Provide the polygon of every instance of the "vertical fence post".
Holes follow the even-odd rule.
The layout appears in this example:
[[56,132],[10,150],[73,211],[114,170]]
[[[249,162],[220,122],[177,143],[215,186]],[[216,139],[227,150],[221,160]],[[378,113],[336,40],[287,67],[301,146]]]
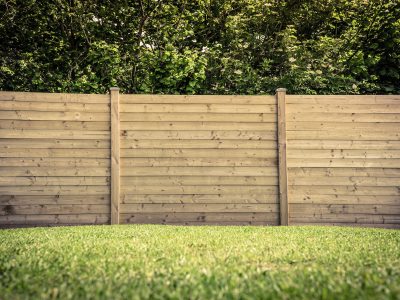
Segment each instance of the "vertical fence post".
[[280,225],[289,225],[289,216],[288,193],[288,187],[287,164],[287,158],[286,153],[287,149],[286,126],[286,88],[278,88],[276,91],[276,95],[278,107],[278,140],[279,162],[279,192],[280,214]]
[[111,224],[119,224],[119,217],[120,187],[120,127],[119,104],[119,87],[111,87],[110,90],[111,114]]

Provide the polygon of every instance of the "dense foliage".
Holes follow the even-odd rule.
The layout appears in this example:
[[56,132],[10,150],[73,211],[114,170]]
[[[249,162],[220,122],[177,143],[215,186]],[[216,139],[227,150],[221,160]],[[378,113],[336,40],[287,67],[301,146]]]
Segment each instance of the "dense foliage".
[[229,94],[254,94],[273,93],[277,87],[287,87],[290,93],[324,94],[333,93],[400,93],[400,0],[313,0],[309,1],[289,0],[109,0],[0,0],[0,90],[85,92],[104,93],[111,86],[119,85],[123,92],[136,93]]
[[323,300],[338,299],[364,300],[371,299],[400,299],[400,231],[379,229],[326,227],[255,227],[237,226],[203,227],[135,225],[94,226],[0,230],[0,299],[208,299],[319,299]]

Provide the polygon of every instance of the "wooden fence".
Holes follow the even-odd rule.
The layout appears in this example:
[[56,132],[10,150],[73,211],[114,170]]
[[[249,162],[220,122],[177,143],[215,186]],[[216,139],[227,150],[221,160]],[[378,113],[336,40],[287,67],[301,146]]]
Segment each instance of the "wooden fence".
[[114,87],[108,95],[62,94],[8,92],[0,92],[0,226],[47,225],[62,224],[152,223],[175,224],[252,224],[256,225],[319,224],[345,224],[395,228],[400,226],[400,96],[304,96],[286,95],[285,89],[278,89],[276,96],[183,96],[161,95],[123,95]]

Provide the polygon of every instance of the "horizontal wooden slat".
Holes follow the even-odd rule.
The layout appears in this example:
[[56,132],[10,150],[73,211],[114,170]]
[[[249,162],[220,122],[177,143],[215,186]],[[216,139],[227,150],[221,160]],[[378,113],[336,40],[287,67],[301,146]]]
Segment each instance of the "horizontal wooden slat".
[[317,176],[315,177],[323,176],[339,176],[337,177],[346,176],[354,176],[358,177],[362,176],[383,177],[400,177],[400,168],[362,168],[364,167],[356,168],[352,167],[342,168],[307,168],[303,167],[301,168],[288,168],[290,177],[300,177]]
[[53,195],[0,195],[0,205],[20,205],[43,204],[54,204],[52,205],[61,204],[70,204],[68,205],[77,204],[101,204],[110,205],[110,194],[85,195],[87,194],[75,195],[61,195],[55,194]]
[[371,224],[383,224],[385,223],[390,224],[394,224],[399,223],[400,219],[398,215],[385,215],[363,214],[305,214],[302,212],[292,212],[290,217],[293,222],[313,222],[318,223],[331,222],[340,223]]
[[170,103],[193,104],[205,103],[210,104],[276,104],[276,100],[274,96],[266,95],[197,95],[161,95],[139,94],[120,94],[120,100],[122,104],[144,103],[155,104],[155,103],[162,104]]
[[277,158],[277,150],[265,149],[203,149],[198,149],[121,149],[121,157],[126,158],[132,157],[133,158],[146,157],[163,158],[168,157],[172,158],[176,157],[181,158],[236,158],[238,162],[246,161],[246,158],[256,158],[260,159],[267,158]]
[[64,185],[87,186],[94,186],[109,185],[109,177],[91,177],[89,176],[85,177],[81,176],[65,177],[40,177],[34,176],[14,177],[16,176],[8,177],[4,177],[0,176],[0,186],[15,186],[15,189],[19,189],[19,186],[53,186],[55,185],[60,186]]
[[30,225],[28,226],[37,225],[50,225],[83,224],[109,224],[110,220],[110,214],[79,214],[60,215],[56,215],[52,214],[48,215],[14,215],[0,216],[0,226],[9,225]]
[[8,177],[13,176],[110,176],[110,169],[103,167],[63,167],[65,168],[59,167],[2,167],[0,170],[0,176],[4,176]]
[[41,157],[39,158],[0,158],[0,166],[2,167],[4,166],[9,167],[13,166],[18,167],[28,166],[45,167],[106,167],[110,167],[110,159],[96,158],[57,158]]
[[[166,140],[129,140],[121,139],[121,148],[126,149],[130,148],[133,149],[137,148],[172,149],[178,148],[189,149],[199,149],[203,148],[218,149],[241,149],[239,148],[248,149],[277,149],[277,145],[276,141],[270,140],[260,140],[262,141],[254,140],[174,140],[170,139]],[[125,152],[122,149],[121,154]]]
[[14,205],[0,206],[0,215],[39,214],[86,214],[90,213],[97,214],[110,213],[110,205],[68,205],[58,204],[56,205]]
[[52,112],[110,112],[110,108],[109,104],[100,104],[78,103],[61,102],[57,103],[42,102],[34,101],[36,102],[20,101],[0,101],[0,110],[5,111],[29,111]]
[[363,167],[396,168],[400,168],[400,159],[394,159],[384,158],[380,159],[376,158],[357,159],[325,158],[292,158],[288,158],[287,164],[289,168],[296,167]]
[[313,140],[315,139],[320,140],[379,140],[389,141],[387,140],[400,141],[400,132],[396,131],[372,131],[367,129],[365,130],[356,130],[328,131],[311,131],[307,130],[303,131],[293,131],[287,130],[287,140],[302,140],[306,139]]
[[122,214],[121,217],[123,223],[163,223],[194,222],[194,221],[206,223],[209,222],[230,222],[235,221],[248,222],[266,222],[274,224],[278,221],[278,214],[274,213],[138,213],[136,214]]
[[340,196],[332,194],[331,195],[309,194],[299,193],[291,194],[290,203],[296,204],[294,203],[303,204],[301,203],[310,204],[358,204],[373,204],[390,205],[394,205],[399,204],[399,196],[395,195],[384,195],[386,196],[378,195],[340,195]]
[[360,150],[354,150],[344,149],[340,150],[336,149],[326,150],[317,150],[311,149],[303,150],[291,149],[287,151],[287,156],[290,158],[305,158],[303,157],[312,158],[381,158],[379,159],[386,158],[400,158],[400,150],[372,150],[368,149]]
[[23,139],[33,139],[37,138],[41,139],[45,138],[66,139],[81,139],[88,140],[92,139],[99,140],[110,140],[110,131],[91,131],[87,130],[83,131],[67,130],[16,130],[0,129],[0,137],[4,138]]
[[183,176],[277,176],[277,167],[135,167],[133,168],[121,168],[121,176],[156,176],[162,174],[162,175]]
[[[145,131],[154,130],[180,130],[184,131],[205,130],[218,130],[237,131],[241,130],[248,131],[277,131],[276,123],[272,122],[262,122],[256,123],[258,122],[175,122],[169,121],[171,122],[121,122],[121,130],[135,130],[147,130]],[[0,124],[1,127],[1,121]]]
[[109,193],[109,187],[105,186],[21,186],[16,189],[15,186],[0,186],[0,195],[49,195],[49,196],[58,194],[59,195],[79,195],[83,194],[88,195],[103,195]]
[[[32,149],[49,149],[64,148],[69,149],[73,148],[80,149],[89,149],[93,148],[100,149],[110,149],[110,140],[88,140],[54,139],[33,139],[29,140],[25,139],[8,139],[0,138],[0,149],[20,149],[15,151],[20,151],[27,148]],[[39,152],[44,150],[34,150],[32,151]]]
[[67,121],[93,121],[97,122],[102,121],[110,121],[110,113],[77,112],[53,112],[31,111],[0,111],[0,119],[5,120],[39,120],[46,121],[44,120]]
[[292,149],[311,149],[340,150],[349,149],[372,150],[400,150],[400,141],[393,141],[381,140],[377,141],[353,140],[323,140],[325,139],[317,140],[297,140],[293,139],[288,141],[288,152]]
[[387,214],[394,214],[392,215],[400,214],[400,205],[390,205],[368,204],[358,204],[354,205],[342,204],[292,204],[291,209],[292,213],[299,214],[299,213],[312,214],[348,214],[374,214],[378,215]]
[[400,229],[400,224],[396,224],[368,223],[362,223],[344,222],[340,223],[330,222],[312,222],[306,219],[297,218],[293,218],[292,220],[291,218],[291,224],[295,225],[308,226],[306,225],[317,226],[338,226],[347,227],[354,228],[352,227],[375,228],[396,229]]
[[105,131],[110,130],[110,122],[102,122],[70,121],[36,121],[6,120],[0,120],[0,129],[11,129],[38,130],[58,130],[62,129],[67,130],[100,130]]
[[356,195],[400,195],[400,191],[398,187],[380,187],[376,186],[370,187],[363,186],[359,187],[349,186],[338,186],[333,185],[329,186],[291,186],[290,191],[289,189],[290,196],[294,195],[298,193],[309,195],[318,194],[322,194],[339,195]]
[[34,157],[44,158],[48,157],[55,158],[57,157],[62,158],[74,157],[75,158],[86,158],[84,157],[93,158],[110,158],[110,149],[40,149],[40,151],[37,149],[4,149],[0,148],[0,157],[11,157],[18,158],[16,157],[31,158],[36,158]]
[[311,113],[318,112],[323,114],[336,113],[355,113],[384,114],[388,113],[391,114],[396,113],[400,113],[400,102],[396,104],[366,104],[360,105],[328,103],[326,104],[291,104],[287,105],[287,113],[300,113],[304,112]]
[[132,121],[145,121],[149,122],[172,121],[181,122],[179,121],[202,122],[225,122],[229,123],[234,122],[277,122],[277,117],[276,113],[237,113],[233,114],[219,113],[202,113],[194,112],[175,113],[171,112],[167,113],[160,112],[156,113],[152,113],[148,112],[144,113],[141,112],[137,113],[127,113],[121,112],[120,115],[121,123]]
[[128,194],[234,194],[241,193],[258,194],[263,193],[276,195],[278,191],[276,186],[228,186],[221,185],[217,186],[153,186],[121,186],[121,195]]
[[286,103],[289,104],[331,104],[358,105],[384,104],[400,104],[400,95],[286,95]]
[[[163,186],[174,185],[178,186],[193,185],[199,185],[197,186],[206,185],[247,185],[251,186],[258,185],[269,185],[276,186],[278,185],[276,176],[264,177],[255,177],[247,176],[243,177],[235,176],[215,176],[211,177],[207,176],[162,176],[162,174],[158,174],[161,176],[135,176],[121,177],[121,186],[126,186],[137,185],[141,186],[148,185],[158,185]],[[1,178],[0,176],[0,186],[1,184]]]
[[289,177],[289,184],[294,185],[328,185],[326,186],[335,185],[343,185],[366,186],[400,186],[400,177],[342,177],[338,177],[328,176],[326,177]]
[[236,194],[177,194],[161,195],[157,194],[125,195],[127,194],[121,196],[121,203],[180,203],[184,204],[191,203],[278,203],[278,196],[271,194],[241,194]]
[[207,113],[258,113],[276,113],[276,105],[272,105],[268,104],[264,105],[246,105],[218,104],[121,104],[121,112],[139,112],[144,113],[148,112],[152,113],[157,112],[173,113],[184,112]]
[[110,99],[109,95],[95,94],[83,94],[61,93],[46,93],[24,92],[16,92],[0,91],[0,101],[22,101],[45,102],[53,102],[60,103],[58,102],[67,103],[110,103]]
[[224,212],[228,213],[235,212],[278,212],[278,204],[121,204],[121,213],[149,213],[166,212],[170,213],[185,212],[192,212],[197,213],[206,212]]
[[400,122],[394,123],[387,122],[385,123],[376,122],[366,123],[340,122],[287,122],[287,130],[294,131],[334,131],[338,131],[342,132],[343,130],[348,131],[348,130],[355,131],[366,130],[375,132],[384,131],[400,131]]
[[276,157],[274,158],[243,158],[239,159],[235,158],[121,158],[121,167],[126,168],[140,166],[150,166],[154,167],[163,166],[211,166],[251,166],[249,167],[258,166],[277,166],[278,162]]
[[171,140],[175,139],[180,140],[195,140],[199,139],[204,140],[236,139],[241,140],[277,140],[277,135],[276,131],[208,131],[197,130],[187,131],[173,131],[169,130],[159,131],[125,131],[127,130],[121,132],[121,139],[132,139],[136,140],[151,139],[162,139]]
[[[345,113],[338,113],[330,112],[332,113],[310,112],[306,111],[300,112],[293,112],[290,110],[287,111],[287,121],[290,122],[292,121],[303,122],[364,122],[370,123],[371,122],[400,122],[400,114],[391,112],[387,113],[377,113],[372,109],[369,110],[370,113],[361,113],[356,111],[352,111]],[[290,105],[287,106],[290,108]]]

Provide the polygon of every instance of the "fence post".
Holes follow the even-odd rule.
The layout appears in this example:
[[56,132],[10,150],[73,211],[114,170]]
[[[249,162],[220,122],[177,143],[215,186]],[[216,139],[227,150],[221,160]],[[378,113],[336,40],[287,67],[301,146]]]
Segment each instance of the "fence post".
[[279,192],[280,214],[280,225],[289,225],[289,216],[288,193],[288,184],[286,147],[287,149],[286,126],[286,88],[278,88],[276,91],[276,95],[278,107],[278,140],[279,162]]
[[110,90],[111,114],[111,224],[119,224],[119,214],[120,192],[120,127],[119,104],[119,87],[111,87]]

